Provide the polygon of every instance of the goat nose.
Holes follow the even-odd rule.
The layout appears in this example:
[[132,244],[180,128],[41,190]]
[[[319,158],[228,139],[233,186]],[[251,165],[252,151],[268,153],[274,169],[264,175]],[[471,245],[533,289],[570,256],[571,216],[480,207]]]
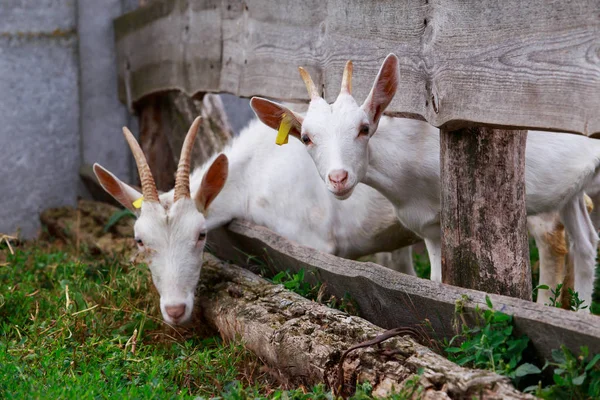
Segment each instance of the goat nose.
[[172,319],[176,321],[177,320],[184,315],[186,307],[186,305],[184,304],[178,304],[180,305],[170,306],[166,306],[165,309],[167,313]]
[[334,184],[342,184],[346,182],[348,176],[348,172],[344,170],[333,170],[333,171],[329,173],[328,177],[330,181]]

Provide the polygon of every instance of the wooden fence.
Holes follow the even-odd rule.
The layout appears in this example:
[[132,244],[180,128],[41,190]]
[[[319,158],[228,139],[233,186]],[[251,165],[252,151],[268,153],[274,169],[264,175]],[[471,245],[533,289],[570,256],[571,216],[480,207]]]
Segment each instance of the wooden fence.
[[[374,1],[342,0],[276,1],[158,0],[115,20],[120,98],[134,110],[147,97],[168,91],[181,91],[193,97],[208,92],[227,92],[242,96],[260,95],[291,102],[306,102],[308,98],[296,67],[305,66],[328,101],[334,100],[339,90],[343,67],[348,58],[354,61],[353,93],[360,102],[365,98],[384,57],[391,51],[400,57],[401,83],[387,114],[425,120],[441,129],[443,262],[444,282],[499,293],[509,293],[527,299],[531,293],[531,281],[514,283],[504,271],[513,271],[515,276],[530,277],[525,237],[524,150],[527,128],[588,134],[600,133],[600,10],[597,0],[566,1],[562,0],[422,0]],[[512,265],[485,265],[492,257],[485,253],[494,237],[506,237],[505,249],[515,255]],[[424,284],[432,292],[451,296],[447,300],[464,292],[455,288],[403,278],[396,278],[409,288]],[[582,334],[599,338],[598,327],[590,318],[582,316]],[[510,312],[538,307],[528,302],[501,300]],[[579,320],[574,314],[561,314],[554,333]],[[451,307],[427,302],[425,294],[413,298],[413,302],[440,306],[438,313],[451,314]],[[499,171],[485,161],[491,154],[504,160],[505,170]],[[367,284],[375,298],[388,290],[357,277],[357,282]],[[478,179],[467,195],[453,195],[470,179]],[[493,286],[481,280],[478,267],[491,271]],[[538,309],[538,322],[550,317],[559,311]],[[467,262],[473,269],[468,279],[456,272]],[[498,208],[497,198],[514,198],[514,203]],[[331,269],[344,269],[342,261],[330,259]],[[557,335],[566,342],[578,335],[570,333]],[[534,336],[540,325],[533,324],[527,333]],[[241,230],[236,235],[247,236],[251,231]],[[286,262],[292,262],[297,255],[287,255]],[[472,292],[474,297],[481,302],[481,293]],[[311,265],[308,261],[296,259],[297,263]],[[500,188],[489,182],[504,182]],[[502,140],[512,134],[515,140]],[[459,260],[452,254],[463,254]]]
[[[429,335],[438,339],[453,337],[457,332],[455,325],[456,303],[466,296],[468,300],[462,302],[467,320],[476,307],[487,308],[484,292],[460,288],[406,275],[376,264],[347,260],[295,244],[265,228],[246,221],[234,221],[226,228],[211,232],[209,237],[210,247],[219,258],[232,261],[239,265],[257,264],[254,257],[275,270],[305,271],[305,277],[314,283],[318,281],[327,285],[327,292],[341,299],[348,295],[356,302],[362,317],[384,328],[391,329],[402,326],[427,326],[426,321],[430,323]],[[565,345],[577,355],[580,346],[586,345],[592,353],[600,353],[600,317],[578,313],[505,296],[489,294],[494,309],[513,315],[518,334],[527,334],[538,353],[546,359],[551,359],[551,351]]]
[[159,0],[115,20],[120,95],[123,102],[135,102],[148,95],[167,90],[179,90],[191,95],[207,92],[227,92],[246,97],[261,95],[288,101],[308,101],[306,90],[298,74],[298,65],[306,68],[329,102],[338,96],[344,63],[351,58],[355,65],[353,92],[359,100],[366,97],[383,59],[391,51],[400,58],[401,81],[397,95],[387,111],[392,115],[409,115],[424,119],[436,126],[460,127],[474,123],[508,127],[534,128],[592,134],[600,131],[600,22],[598,0],[567,2],[563,0],[461,0],[392,0],[384,1],[336,0],[280,1]]

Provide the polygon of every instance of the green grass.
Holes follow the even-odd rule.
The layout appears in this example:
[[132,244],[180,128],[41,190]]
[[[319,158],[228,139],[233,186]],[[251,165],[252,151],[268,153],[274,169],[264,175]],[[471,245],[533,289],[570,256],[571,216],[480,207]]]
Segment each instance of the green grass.
[[[490,299],[486,295],[487,309],[483,310],[477,306],[474,313],[475,321],[470,327],[463,323],[461,334],[454,337],[449,342],[444,344],[444,350],[450,360],[455,362],[459,365],[491,370],[512,379],[517,387],[524,377],[542,372],[540,368],[524,360],[526,351],[529,350],[529,338],[523,335],[516,335],[513,330],[514,329],[512,316],[494,310]],[[462,314],[462,306],[457,303],[457,313]]]
[[[590,355],[587,347],[582,346],[579,355],[575,356],[565,346],[552,352],[553,360],[547,362],[542,366],[533,349],[527,336],[514,333],[513,317],[494,309],[490,298],[486,296],[487,309],[476,308],[473,314],[475,320],[471,327],[463,323],[461,333],[450,340],[442,342],[442,347],[449,360],[466,367],[490,370],[510,378],[516,387],[546,399],[593,399],[600,398],[600,355]],[[321,286],[306,282],[304,269],[292,274],[288,271],[279,272],[271,279],[274,283],[283,285],[287,289],[313,300],[318,299]],[[576,312],[582,305],[576,292],[571,292],[571,309]],[[561,307],[555,300],[559,298],[561,288],[552,289],[554,295],[551,306]],[[457,301],[456,312],[459,316],[464,310],[463,299]],[[369,392],[362,393],[359,391],[354,398],[368,398]],[[249,393],[240,387],[234,387],[245,395]],[[325,398],[313,393],[311,398]],[[399,398],[411,397],[404,393]]]
[[[240,343],[225,343],[209,329],[175,329],[163,324],[158,307],[158,298],[146,266],[129,264],[123,254],[107,257],[72,251],[59,244],[34,243],[18,246],[12,256],[5,245],[0,246],[0,399],[32,399],[184,399],[188,398],[223,399],[334,399],[333,394],[322,385],[311,388],[289,388],[279,383],[267,367]],[[311,287],[305,283],[303,274],[282,273],[275,280],[279,283],[313,297],[318,296],[320,287]],[[352,398],[356,400],[372,398],[370,385],[362,384]],[[400,393],[390,399],[407,399],[410,393]],[[348,308],[349,301],[339,303]]]
[[[529,338],[523,335],[515,335],[512,317],[494,309],[490,299],[486,295],[487,309],[475,308],[475,323],[470,326],[463,324],[461,333],[444,344],[444,350],[450,360],[464,366],[491,370],[502,375],[509,377],[517,388],[545,399],[600,399],[600,354],[590,355],[587,347],[581,346],[579,355],[575,355],[565,347],[552,350],[552,360],[547,361],[542,365],[530,345]],[[457,301],[456,311],[459,317],[463,310],[461,301]]]
[[[574,354],[564,346],[552,350],[552,360],[540,361],[535,355],[527,336],[515,334],[512,316],[494,310],[490,299],[486,296],[488,309],[484,310],[477,308],[475,314],[475,323],[470,326],[463,324],[461,333],[442,345],[449,359],[460,365],[476,368],[488,369],[509,377],[517,388],[533,394],[541,398],[550,400],[559,399],[583,400],[600,398],[600,354],[590,354],[587,346],[581,346],[579,354]],[[549,290],[553,293],[548,306],[561,307],[559,299],[562,285],[553,288],[538,286],[539,274],[537,270],[532,272],[532,279],[535,289],[533,294],[535,300],[538,290]],[[600,313],[600,279],[596,279],[591,311],[595,314]],[[569,289],[571,296],[570,310],[576,311],[590,306],[580,300],[577,292]],[[426,266],[418,265],[424,261],[415,253],[415,267],[420,277],[425,277]],[[534,242],[530,241],[531,266],[539,261],[539,254]],[[457,314],[461,313],[463,309],[457,301]],[[600,276],[600,266],[596,265],[596,276]]]
[[178,398],[219,395],[228,382],[242,382],[247,386],[261,386],[264,394],[272,391],[269,377],[259,370],[263,365],[239,343],[222,344],[220,338],[186,330],[175,330],[163,325],[157,307],[158,297],[151,285],[149,274],[144,266],[130,266],[119,261],[122,257],[109,258],[96,261],[85,255],[77,259],[62,249],[44,249],[34,246],[6,256],[6,263],[0,267],[0,385],[0,398]]
[[[0,398],[59,398],[74,399],[135,398],[146,399],[197,398],[244,399],[248,398],[333,399],[332,394],[321,385],[313,388],[286,388],[275,380],[265,366],[239,343],[225,343],[207,329],[173,329],[162,322],[158,306],[158,297],[146,267],[125,262],[125,256],[120,254],[110,257],[89,254],[85,251],[75,252],[59,243],[39,243],[19,245],[12,256],[5,245],[0,245]],[[582,393],[596,389],[595,376],[598,363],[585,370],[595,360],[583,353],[576,357],[563,352],[562,358],[557,351],[557,359],[546,366],[547,370],[558,370],[556,386],[536,387],[536,394],[549,398],[567,388],[576,387]],[[312,299],[349,311],[353,310],[352,299],[322,299],[321,287],[307,284],[303,273],[293,274],[283,272],[273,276],[273,281]],[[429,274],[429,265],[426,255],[415,254],[416,268],[420,275]],[[354,399],[371,399],[369,384],[360,385]],[[499,359],[493,367],[501,371],[508,365]],[[513,373],[523,363],[507,361]],[[511,348],[513,339],[506,339],[505,348]],[[406,398],[407,394],[400,394],[392,398]]]
[[430,279],[431,270],[430,263],[427,251],[426,250],[421,253],[416,253],[418,252],[413,251],[413,265],[417,276],[426,279]]

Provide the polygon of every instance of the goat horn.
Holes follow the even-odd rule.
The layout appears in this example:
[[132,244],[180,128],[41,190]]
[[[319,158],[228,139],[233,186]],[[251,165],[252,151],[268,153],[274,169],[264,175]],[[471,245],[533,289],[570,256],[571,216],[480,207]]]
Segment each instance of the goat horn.
[[194,143],[200,123],[202,119],[201,117],[197,117],[193,122],[187,134],[183,145],[175,179],[174,202],[176,202],[182,198],[190,198],[190,184],[189,180],[190,170],[191,155]]
[[351,60],[349,60],[346,64],[343,75],[343,78],[341,86],[341,92],[344,93],[351,94],[352,90],[352,82],[353,64]]
[[308,92],[311,99],[319,98],[320,96],[316,87],[309,74],[304,68],[300,67],[299,66],[299,71],[302,78],[306,86]]
[[142,189],[142,193],[144,197],[144,201],[151,202],[159,202],[157,189],[151,171],[144,154],[139,144],[131,132],[127,127],[123,127],[123,131],[126,141],[127,141],[135,159],[141,181]]

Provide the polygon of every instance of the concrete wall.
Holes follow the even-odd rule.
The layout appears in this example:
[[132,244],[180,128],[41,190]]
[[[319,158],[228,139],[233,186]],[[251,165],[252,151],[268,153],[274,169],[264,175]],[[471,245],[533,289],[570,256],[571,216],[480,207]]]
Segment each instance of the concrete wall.
[[256,117],[249,104],[249,99],[242,98],[229,94],[221,94],[221,98],[231,126],[236,135],[246,126],[251,119]]
[[[78,196],[88,196],[78,174],[80,165],[98,162],[125,180],[133,181],[135,171],[131,156],[122,136],[121,127],[127,124],[135,134],[138,130],[137,121],[117,99],[116,62],[112,21],[115,17],[136,8],[140,0],[0,0],[0,124],[0,233],[14,233],[19,229],[24,238],[34,237],[40,228],[39,213],[46,208],[75,204]],[[238,133],[253,116],[247,100],[224,94],[223,99],[234,131]]]
[[19,226],[24,237],[33,237],[39,227],[38,214],[43,208],[68,204],[75,204],[78,181],[79,141],[78,63],[76,33],[76,5],[73,1],[63,0],[17,1],[5,0],[0,3],[0,119],[0,233],[13,233]]
[[130,150],[125,146],[121,129],[125,124],[135,131],[126,107],[118,101],[114,35],[112,27],[112,20],[123,13],[121,0],[79,0],[78,17],[78,28],[80,67],[80,85],[82,160],[85,164],[99,163],[123,179],[130,179]]

